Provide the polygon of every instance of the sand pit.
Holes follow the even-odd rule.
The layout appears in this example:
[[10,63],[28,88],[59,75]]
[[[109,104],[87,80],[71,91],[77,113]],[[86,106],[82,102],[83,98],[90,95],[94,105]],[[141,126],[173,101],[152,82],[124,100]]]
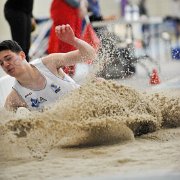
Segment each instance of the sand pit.
[[[26,174],[29,179],[32,178],[32,174],[27,175],[29,172],[25,171],[24,167],[29,167],[38,177],[40,174],[35,168],[39,168],[43,166],[44,177],[51,174],[53,178],[60,177],[62,178],[74,176],[86,176],[94,174],[100,175],[105,171],[110,172],[117,172],[119,167],[121,167],[121,173],[133,170],[135,171],[142,167],[146,169],[160,168],[164,169],[166,165],[172,161],[171,169],[178,170],[180,164],[178,157],[180,148],[179,143],[180,132],[178,127],[180,126],[180,106],[179,99],[175,96],[168,97],[164,94],[160,93],[143,93],[129,87],[118,84],[112,81],[103,81],[101,82],[88,82],[61,100],[53,107],[41,113],[30,113],[26,118],[23,109],[18,116],[12,113],[6,113],[2,108],[0,118],[0,141],[1,147],[0,151],[1,169],[5,169],[0,175],[0,177],[11,177],[7,173],[6,168],[21,180],[21,174]],[[14,163],[19,165],[17,171]],[[171,157],[167,158],[170,153]],[[47,166],[51,163],[51,167]]]

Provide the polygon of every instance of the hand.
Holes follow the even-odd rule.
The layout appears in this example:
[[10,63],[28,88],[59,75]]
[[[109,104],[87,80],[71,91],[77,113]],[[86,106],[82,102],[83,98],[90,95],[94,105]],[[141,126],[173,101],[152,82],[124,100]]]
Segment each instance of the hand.
[[75,41],[75,37],[76,38],[72,29],[69,24],[65,24],[67,25],[62,25],[56,26],[55,31],[57,36],[60,40],[69,44],[73,45]]

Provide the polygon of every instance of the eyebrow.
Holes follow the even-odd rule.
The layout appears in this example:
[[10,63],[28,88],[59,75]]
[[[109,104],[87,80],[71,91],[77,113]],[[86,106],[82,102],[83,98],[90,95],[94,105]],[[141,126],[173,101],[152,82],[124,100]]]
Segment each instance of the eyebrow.
[[4,56],[1,60],[0,58],[0,61],[5,59],[9,56],[12,56],[8,54],[9,55]]
[[7,58],[8,56],[12,56],[8,54],[9,55],[4,56],[4,58]]

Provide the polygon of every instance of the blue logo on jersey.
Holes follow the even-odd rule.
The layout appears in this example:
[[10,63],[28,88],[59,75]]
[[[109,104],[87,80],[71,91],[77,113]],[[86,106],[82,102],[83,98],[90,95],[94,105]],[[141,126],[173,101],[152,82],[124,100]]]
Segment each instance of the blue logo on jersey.
[[53,84],[51,84],[51,89],[56,93],[57,93],[61,90],[60,86],[58,87],[57,85]]
[[36,99],[31,98],[31,104],[32,102],[31,106],[34,107],[39,107],[40,102],[39,102],[38,98]]

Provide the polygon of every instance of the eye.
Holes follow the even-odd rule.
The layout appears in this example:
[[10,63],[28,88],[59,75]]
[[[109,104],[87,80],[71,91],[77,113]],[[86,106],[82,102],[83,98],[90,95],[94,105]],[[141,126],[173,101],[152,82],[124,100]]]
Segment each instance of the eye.
[[10,56],[9,56],[5,59],[5,61],[9,61],[13,58]]

